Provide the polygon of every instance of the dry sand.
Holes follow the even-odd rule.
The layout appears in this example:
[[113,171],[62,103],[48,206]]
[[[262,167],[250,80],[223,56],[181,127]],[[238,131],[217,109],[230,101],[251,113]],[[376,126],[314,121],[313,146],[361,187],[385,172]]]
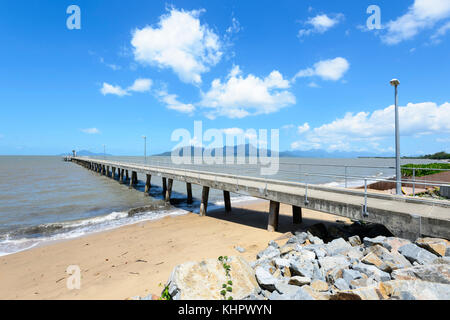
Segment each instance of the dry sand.
[[[317,222],[334,223],[338,220],[348,223],[348,219],[303,209],[303,223],[299,225],[292,225],[291,207],[286,205],[280,207],[279,231],[274,233],[266,231],[269,202],[265,201],[236,205],[231,213],[225,213],[223,209],[209,212],[207,217],[200,217],[196,214],[190,213],[182,216],[170,217],[155,221],[144,222],[90,235],[84,237],[51,244],[6,256],[0,257],[0,299],[125,299],[136,295],[143,296],[152,293],[159,294],[162,288],[158,285],[166,282],[174,266],[187,261],[197,261],[222,255],[240,255],[249,261],[255,260],[257,252],[265,248],[269,241],[280,237],[284,233],[304,229],[308,226]],[[69,276],[66,272],[68,265],[78,265],[81,270],[81,289],[68,290],[66,283]],[[234,246],[241,246],[247,250],[241,255]]]

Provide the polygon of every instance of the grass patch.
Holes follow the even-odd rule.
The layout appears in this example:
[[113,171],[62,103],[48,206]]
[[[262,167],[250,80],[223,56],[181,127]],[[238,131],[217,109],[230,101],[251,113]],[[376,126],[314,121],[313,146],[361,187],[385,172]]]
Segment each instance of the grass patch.
[[402,175],[408,177],[412,177],[413,175],[413,170],[410,168],[417,168],[415,171],[415,176],[418,177],[429,175],[441,172],[443,172],[444,171],[434,170],[429,170],[432,169],[450,169],[450,163],[432,163],[430,164],[410,164],[402,165],[401,170]]

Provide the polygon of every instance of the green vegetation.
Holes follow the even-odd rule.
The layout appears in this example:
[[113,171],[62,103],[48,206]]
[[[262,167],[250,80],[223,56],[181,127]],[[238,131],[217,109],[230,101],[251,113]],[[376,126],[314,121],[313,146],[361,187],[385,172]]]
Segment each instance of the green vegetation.
[[420,158],[425,159],[430,159],[439,160],[450,159],[450,154],[443,151],[442,152],[438,152],[434,154],[430,155],[425,155],[420,157]]
[[[169,287],[166,285],[164,288],[164,289],[159,300],[172,300],[172,298],[170,294],[169,293]],[[161,282],[160,285],[161,286],[162,286]]]
[[[430,164],[412,164],[402,165],[401,171],[403,176],[410,177],[414,176],[413,175],[413,169],[409,169],[412,168],[419,168],[415,170],[415,176],[418,177],[424,176],[441,172],[443,171],[435,170],[428,170],[431,169],[450,169],[450,163],[432,163]],[[424,169],[419,169],[422,168]]]
[[233,283],[231,279],[230,271],[232,267],[228,264],[229,260],[227,256],[221,256],[217,259],[222,263],[222,265],[225,271],[226,276],[229,280],[228,279],[227,283],[222,284],[223,291],[221,289],[220,293],[226,301],[227,300],[233,300],[233,296],[226,296],[227,294],[232,292],[232,287]]

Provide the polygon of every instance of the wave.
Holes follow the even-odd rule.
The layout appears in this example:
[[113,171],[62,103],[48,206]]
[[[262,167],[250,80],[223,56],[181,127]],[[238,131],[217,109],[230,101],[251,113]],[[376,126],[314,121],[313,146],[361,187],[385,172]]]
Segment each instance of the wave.
[[[114,229],[123,226],[145,221],[156,220],[169,216],[174,216],[183,215],[190,212],[199,213],[200,201],[195,201],[191,204],[187,204],[183,201],[178,201],[176,197],[173,202],[177,203],[177,207],[168,206],[162,201],[156,203],[148,206],[131,209],[127,211],[115,211],[108,214],[85,219],[76,220],[63,222],[49,223],[25,227],[10,231],[4,235],[0,235],[0,256],[11,254],[29,249],[48,242],[77,238],[92,233]],[[232,203],[249,202],[258,200],[260,199],[248,196],[239,196],[231,198]],[[208,207],[209,210],[216,210],[224,207],[224,201],[213,201]]]

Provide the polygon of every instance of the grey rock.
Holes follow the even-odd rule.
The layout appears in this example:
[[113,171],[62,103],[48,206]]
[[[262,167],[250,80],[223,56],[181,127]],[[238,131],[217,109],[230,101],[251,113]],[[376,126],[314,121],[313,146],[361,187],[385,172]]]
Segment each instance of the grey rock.
[[272,246],[268,246],[265,250],[260,251],[257,255],[257,258],[260,259],[271,259],[280,255],[280,250]]
[[358,246],[362,244],[361,240],[359,236],[355,235],[356,236],[352,236],[348,238],[348,241],[350,245],[354,247],[357,246]]
[[350,281],[350,288],[352,289],[356,289],[374,286],[377,285],[377,281],[376,281],[371,277],[367,278],[363,278],[357,279]]
[[379,282],[380,281],[389,281],[391,278],[389,274],[383,271],[372,265],[368,265],[361,262],[357,264],[352,266],[353,270],[355,270],[365,274],[369,277],[371,277],[375,280]]
[[441,257],[433,261],[433,264],[450,264],[450,257]]
[[[378,236],[374,238],[363,237],[363,244],[367,247],[374,246],[372,245],[379,244],[383,246],[385,246],[382,244],[387,244],[387,237],[383,236]],[[389,250],[392,248],[389,244],[387,249]]]
[[328,253],[328,255],[333,256],[339,254],[340,254],[349,250],[353,247],[352,246],[342,238],[341,238],[333,240],[326,245],[326,249]]
[[245,249],[239,246],[235,246],[235,248],[238,252],[243,253],[246,251]]
[[288,284],[292,285],[297,286],[309,285],[311,282],[311,278],[307,277],[298,276],[294,276],[290,278]]
[[350,290],[350,288],[349,283],[342,278],[338,278],[334,283],[334,285],[337,289],[342,290]]
[[295,290],[290,288],[288,292],[282,294],[277,291],[271,292],[273,293],[269,296],[269,300],[314,300],[314,298],[308,293],[300,287],[296,286],[289,286],[295,288]]
[[298,262],[300,261],[293,261],[295,262],[291,263],[290,270],[292,275],[296,276],[302,276],[312,278],[314,277],[314,265],[312,262],[308,261]]
[[398,249],[399,252],[408,259],[411,263],[416,262],[423,265],[424,264],[430,264],[435,260],[438,258],[438,257],[425,249],[421,248],[414,244],[410,243],[402,246]]
[[399,280],[421,280],[430,282],[446,284],[450,284],[450,266],[445,264],[433,264],[431,265],[423,265],[402,269],[395,270],[391,273],[392,279]]
[[261,300],[265,300],[264,297],[264,296],[256,294],[251,294],[247,296],[242,299],[243,300],[249,300],[254,301]]
[[343,256],[328,256],[323,258],[319,258],[318,261],[320,266],[323,270],[325,274],[329,271],[333,269],[338,268],[342,269],[347,268],[350,264],[350,263],[347,257]]
[[268,297],[269,300],[291,300],[289,295],[283,295],[281,294],[277,291],[273,291]]
[[393,299],[427,300],[450,300],[450,285],[446,284],[417,280],[392,280],[381,284],[385,292]]
[[267,244],[270,246],[275,247],[273,248],[278,249],[280,248],[277,242],[276,242],[272,240]]
[[271,291],[275,290],[275,285],[278,281],[275,277],[262,267],[257,267],[255,270],[255,275],[258,282],[261,288],[266,290]]
[[309,235],[305,232],[295,232],[295,235],[297,239],[297,243],[302,244],[304,244],[308,236]]
[[[221,299],[220,291],[222,290],[222,284],[226,282],[227,278],[220,262],[216,259],[210,259],[199,262],[187,262],[176,266],[173,270],[167,284],[169,293],[174,300],[217,300]],[[256,280],[254,271],[242,257],[229,257],[228,263],[231,267],[230,275],[233,280],[233,296],[236,301],[260,290]],[[215,282],[210,280],[215,278]]]
[[278,269],[282,269],[286,267],[289,268],[291,263],[290,260],[282,258],[277,258],[273,260],[275,265]]
[[276,283],[275,288],[280,294],[286,294],[290,296],[294,296],[299,288],[299,286],[292,285],[280,281]]
[[355,280],[363,278],[363,275],[358,271],[350,269],[344,269],[343,271],[342,278],[348,283],[349,283],[353,280]]
[[324,243],[323,240],[318,237],[315,236],[308,232],[307,235],[307,239],[311,242],[309,243],[316,244],[320,245]]
[[360,247],[356,246],[352,247],[348,250],[345,253],[345,255],[354,261],[356,260],[360,260],[364,255],[364,249]]

